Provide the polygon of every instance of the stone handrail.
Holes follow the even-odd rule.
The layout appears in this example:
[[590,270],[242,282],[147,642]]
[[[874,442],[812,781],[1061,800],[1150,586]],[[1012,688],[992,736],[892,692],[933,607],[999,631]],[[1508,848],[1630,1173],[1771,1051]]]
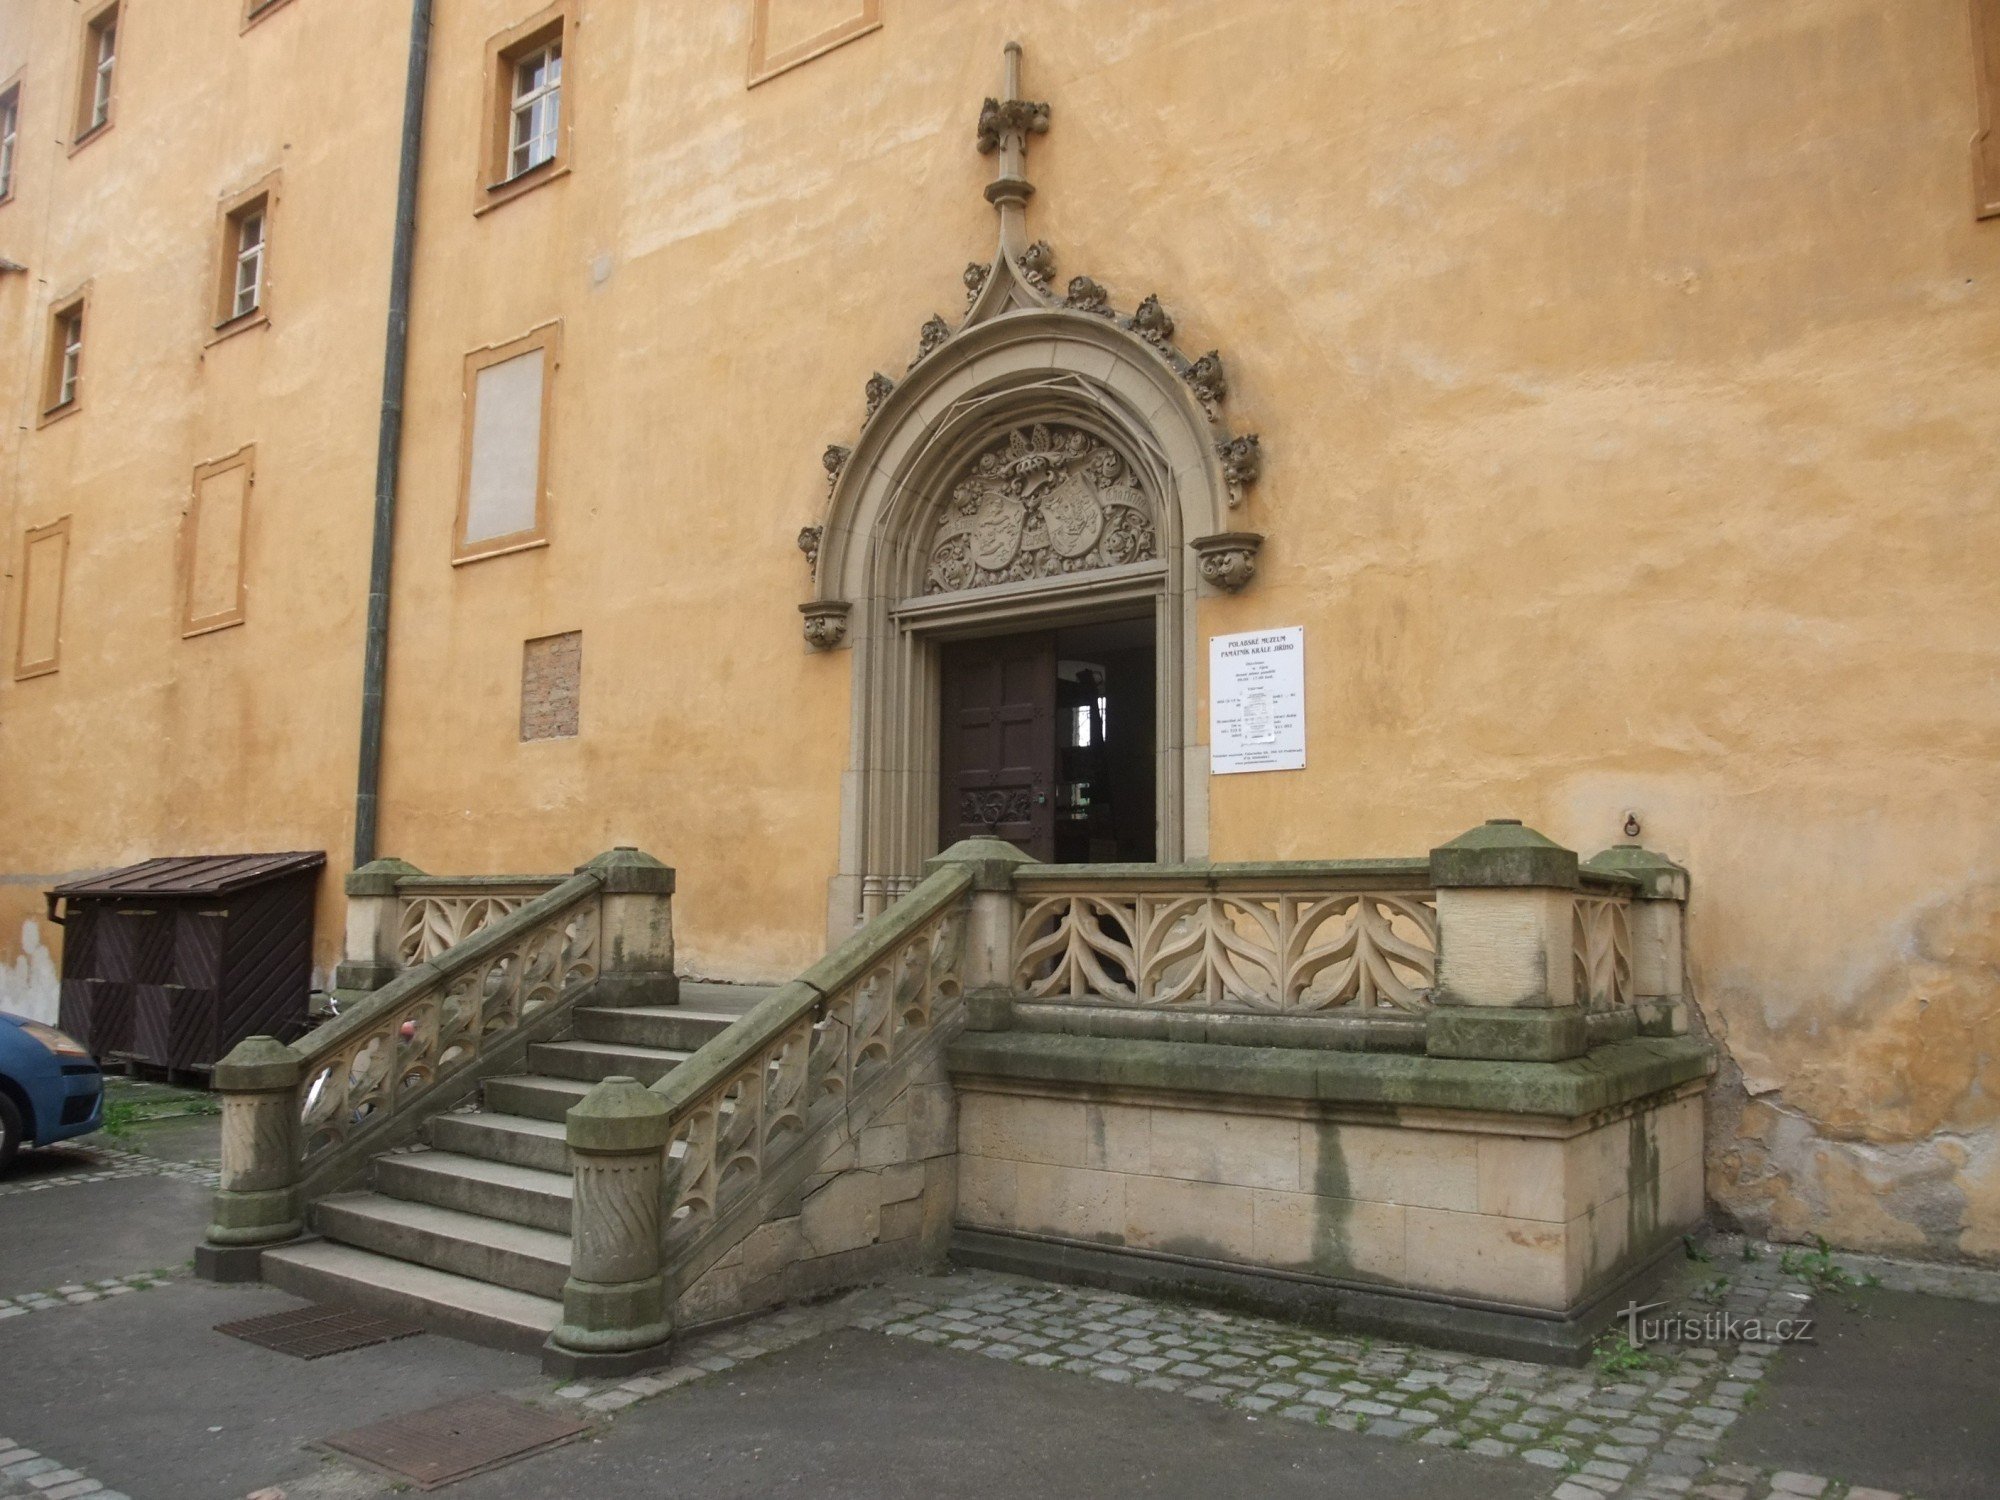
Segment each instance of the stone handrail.
[[1438,925],[1427,859],[1182,865],[1022,866],[1014,872],[1016,911],[1013,978],[1017,991],[1029,1000],[1197,1011],[1305,1015],[1385,1009],[1418,1013],[1427,1007],[1437,975]]
[[395,953],[405,968],[430,961],[562,883],[561,875],[461,877],[415,875],[399,877],[394,885],[399,905]]
[[960,1014],[964,992],[965,894],[974,877],[964,865],[940,868],[797,979],[783,986],[653,1086],[669,1113],[662,1224],[664,1246],[670,1258],[693,1244],[811,1134],[824,1115],[838,1111],[880,1070],[896,1062],[918,1041]]
[[[216,1066],[213,1082],[223,1097],[222,1170],[212,1223],[196,1260],[203,1273],[227,1280],[254,1274],[256,1251],[299,1234],[307,1202],[361,1172],[370,1157],[414,1138],[428,1117],[459,1102],[490,1071],[518,1064],[528,1044],[560,1028],[569,1008],[587,993],[613,1004],[672,999],[672,869],[634,849],[616,849],[597,858],[444,951],[354,999],[338,1017],[289,1047],[269,1037],[249,1037]],[[415,872],[405,866],[372,872],[385,888]]]
[[572,988],[597,977],[600,874],[587,868],[489,924],[438,956],[418,964],[303,1041],[300,1104],[303,1160],[310,1169],[326,1151],[358,1145],[401,1110],[424,1107],[425,1095]]

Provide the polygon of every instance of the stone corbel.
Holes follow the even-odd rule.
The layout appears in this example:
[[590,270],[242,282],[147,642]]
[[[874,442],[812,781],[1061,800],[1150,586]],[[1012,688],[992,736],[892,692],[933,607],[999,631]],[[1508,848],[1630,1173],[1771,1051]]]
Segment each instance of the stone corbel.
[[815,649],[828,650],[840,646],[846,639],[851,603],[841,600],[813,600],[798,606],[804,618],[803,630],[807,643]]
[[1241,591],[1255,576],[1257,556],[1263,540],[1262,534],[1250,532],[1226,532],[1194,539],[1191,544],[1197,555],[1200,573],[1204,580],[1225,592],[1234,593]]

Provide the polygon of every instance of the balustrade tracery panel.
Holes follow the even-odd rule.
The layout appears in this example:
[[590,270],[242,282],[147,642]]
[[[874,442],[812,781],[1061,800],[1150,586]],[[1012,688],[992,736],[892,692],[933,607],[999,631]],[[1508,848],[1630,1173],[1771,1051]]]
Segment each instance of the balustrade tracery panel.
[[664,1186],[665,1237],[670,1253],[693,1242],[761,1184],[827,1116],[844,1108],[857,1092],[955,1014],[963,996],[964,909],[955,889],[950,901],[811,1003],[813,997],[697,1096],[675,1103]]
[[1436,981],[1437,921],[1434,897],[1423,889],[1376,891],[1248,888],[1228,891],[1075,891],[1024,894],[1017,904],[1014,983],[1029,999],[1198,1010],[1312,1014],[1348,1009],[1421,1011]]

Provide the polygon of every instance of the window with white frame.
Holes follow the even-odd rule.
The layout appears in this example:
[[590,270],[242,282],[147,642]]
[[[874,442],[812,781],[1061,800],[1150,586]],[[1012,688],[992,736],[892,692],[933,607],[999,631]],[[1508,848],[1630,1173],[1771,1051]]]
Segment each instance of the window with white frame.
[[89,21],[86,32],[84,89],[77,134],[80,140],[110,123],[114,94],[119,8],[114,5],[105,9]]
[[234,218],[234,272],[232,296],[228,315],[232,318],[243,317],[259,309],[263,302],[266,215],[263,202],[259,200]]
[[17,85],[0,94],[0,200],[4,200],[12,195],[17,150],[20,89]]
[[53,319],[47,409],[53,411],[67,408],[79,395],[84,328],[84,306],[80,300],[58,310]]
[[538,48],[514,61],[508,176],[514,178],[556,158],[561,98],[562,51],[559,40]]

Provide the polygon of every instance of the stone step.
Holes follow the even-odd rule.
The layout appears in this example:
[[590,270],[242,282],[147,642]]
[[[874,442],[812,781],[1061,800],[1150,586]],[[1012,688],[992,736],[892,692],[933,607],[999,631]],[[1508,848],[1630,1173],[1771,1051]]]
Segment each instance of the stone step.
[[561,1319],[561,1302],[326,1240],[312,1240],[265,1251],[261,1258],[262,1278],[269,1284],[314,1301],[367,1308],[417,1321],[435,1332],[525,1354],[537,1353]]
[[682,1009],[737,1016],[745,1013],[778,989],[778,985],[742,984],[683,979],[680,984],[678,998]]
[[616,1075],[629,1076],[648,1086],[683,1062],[691,1055],[684,1051],[586,1041],[566,1041],[530,1045],[527,1064],[541,1075],[594,1082]]
[[543,1298],[559,1299],[570,1267],[571,1242],[568,1236],[430,1204],[365,1192],[332,1196],[314,1205],[314,1225],[325,1239]]
[[496,1077],[485,1081],[482,1097],[485,1109],[493,1113],[515,1115],[562,1124],[567,1111],[581,1101],[591,1085],[580,1080],[525,1074]]
[[573,1182],[570,1173],[544,1171],[445,1151],[427,1150],[378,1157],[373,1165],[375,1190],[389,1197],[425,1203],[566,1235],[570,1232]]
[[573,1014],[576,1036],[583,1041],[627,1045],[692,1052],[727,1028],[738,1016],[731,1013],[689,1009],[679,1006],[650,1006],[642,1007],[578,1007]]
[[570,1168],[563,1121],[492,1112],[447,1114],[434,1117],[429,1126],[428,1142],[434,1149],[551,1172],[568,1172]]

